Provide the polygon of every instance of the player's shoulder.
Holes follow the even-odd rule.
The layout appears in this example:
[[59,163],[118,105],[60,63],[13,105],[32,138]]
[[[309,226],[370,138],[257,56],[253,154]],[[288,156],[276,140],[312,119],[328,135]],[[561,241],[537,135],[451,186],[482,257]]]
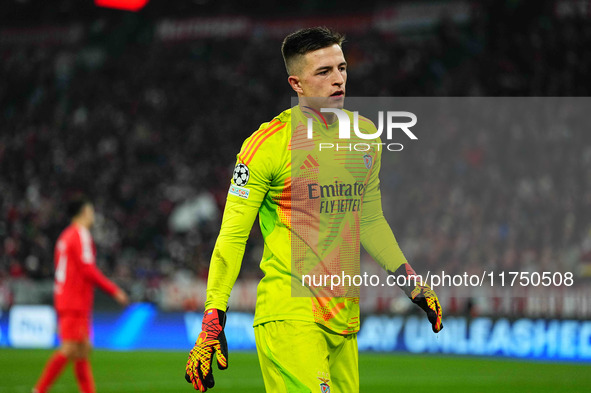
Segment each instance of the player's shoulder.
[[77,236],[77,230],[76,225],[72,224],[71,224],[64,228],[59,237],[58,240],[67,241],[69,241],[73,236]]
[[256,136],[281,134],[286,132],[290,129],[288,126],[291,120],[291,108],[282,112],[269,121],[262,123],[259,127],[248,139],[251,139]]
[[[357,113],[358,112],[353,112],[348,110],[344,110],[349,117],[351,124],[355,124],[360,133],[367,135],[377,135],[377,128],[374,122],[370,119]],[[380,143],[381,139],[378,135],[373,139],[367,140],[370,142]]]
[[75,242],[73,243],[78,243],[82,241],[87,241],[91,240],[92,236],[90,232],[87,228],[73,224],[71,224],[64,230],[58,239],[58,241],[62,241],[68,243]]
[[254,156],[263,152],[272,153],[273,151],[282,150],[286,147],[289,140],[290,125],[290,116],[291,108],[276,116],[271,120],[261,124],[259,128],[245,140],[238,156],[239,161],[246,164],[251,161]]
[[66,249],[76,245],[79,241],[79,236],[75,225],[71,224],[63,230],[60,234],[56,242],[55,248],[59,251],[63,251]]
[[349,117],[352,122],[356,119],[354,118],[357,117],[357,123],[361,131],[361,129],[362,129],[375,132],[377,129],[374,122],[370,119],[356,112],[353,112],[345,109],[344,111]]

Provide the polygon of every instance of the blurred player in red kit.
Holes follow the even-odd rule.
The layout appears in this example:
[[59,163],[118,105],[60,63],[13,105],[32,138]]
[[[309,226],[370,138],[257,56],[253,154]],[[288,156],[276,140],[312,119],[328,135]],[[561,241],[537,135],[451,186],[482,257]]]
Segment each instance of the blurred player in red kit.
[[32,393],[46,393],[69,361],[73,361],[75,374],[81,393],[95,393],[95,388],[89,358],[91,348],[90,339],[90,328],[94,294],[94,287],[97,286],[110,295],[121,305],[126,306],[129,302],[127,294],[120,288],[102,274],[95,264],[96,251],[90,230],[94,223],[94,208],[90,200],[80,195],[68,202],[68,214],[72,222],[61,234],[56,244],[54,257],[55,271],[54,301],[58,317],[59,335],[62,346],[55,352],[46,365]]

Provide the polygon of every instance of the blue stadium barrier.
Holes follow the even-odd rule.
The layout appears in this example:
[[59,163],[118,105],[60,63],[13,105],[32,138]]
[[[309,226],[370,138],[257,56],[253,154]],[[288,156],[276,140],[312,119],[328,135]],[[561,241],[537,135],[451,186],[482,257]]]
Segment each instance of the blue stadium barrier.
[[[444,329],[437,335],[432,333],[430,325],[422,316],[374,316],[365,316],[358,337],[358,344],[361,351],[432,353],[485,356],[496,356],[533,359],[578,361],[591,362],[591,321],[565,320],[522,319],[512,320],[507,319],[450,317],[444,318]],[[162,350],[187,350],[191,348],[201,328],[202,313],[160,312],[152,304],[134,304],[121,313],[111,312],[95,312],[93,319],[94,347],[115,350],[157,349]],[[0,314],[0,346],[23,347],[54,347],[57,343],[55,328],[55,314],[50,306],[18,306]],[[252,327],[253,317],[251,313],[229,312],[226,333],[230,350],[255,350],[254,332]]]

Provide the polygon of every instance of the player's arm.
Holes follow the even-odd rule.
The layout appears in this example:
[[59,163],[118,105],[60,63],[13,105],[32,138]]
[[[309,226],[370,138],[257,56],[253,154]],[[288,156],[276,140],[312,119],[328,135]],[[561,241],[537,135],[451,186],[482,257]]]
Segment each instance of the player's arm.
[[81,229],[79,232],[80,242],[78,251],[81,264],[81,272],[86,279],[114,298],[119,303],[126,306],[129,302],[127,294],[118,286],[104,275],[96,266],[94,250],[90,233],[86,230]]
[[192,384],[195,389],[204,392],[215,385],[212,370],[212,363],[215,354],[219,370],[226,369],[228,365],[228,352],[226,338],[223,330],[225,325],[227,304],[231,291],[239,273],[247,239],[258,211],[258,207],[227,198],[220,231],[215,245],[210,264],[207,287],[207,296],[202,324],[202,329],[186,363],[185,379]]
[[383,214],[379,181],[379,172],[381,164],[381,152],[377,152],[362,206],[362,216],[360,222],[360,236],[363,247],[389,274],[396,276],[403,275],[407,284],[401,288],[411,300],[425,311],[435,333],[439,332],[443,328],[441,307],[434,291],[425,283],[416,280],[417,276],[413,269],[407,261],[399,246],[393,233]]
[[280,124],[276,121],[263,126],[245,141],[237,157],[237,161],[224,210],[221,228],[211,258],[208,278],[204,317],[202,323],[202,330],[186,364],[186,380],[193,384],[194,388],[202,392],[214,386],[212,371],[212,362],[215,354],[219,369],[228,368],[228,354],[226,341],[223,329],[225,324],[228,299],[239,273],[247,240],[261,204],[268,191],[276,169],[277,152],[270,149],[268,139],[280,129]]
[[277,151],[272,150],[274,139],[269,139],[285,126],[276,120],[265,124],[243,143],[241,150],[237,156],[237,160],[229,188],[220,231],[211,257],[207,287],[207,296],[204,309],[217,309],[225,311],[231,290],[239,274],[247,240],[260,207],[274,177],[278,166]]

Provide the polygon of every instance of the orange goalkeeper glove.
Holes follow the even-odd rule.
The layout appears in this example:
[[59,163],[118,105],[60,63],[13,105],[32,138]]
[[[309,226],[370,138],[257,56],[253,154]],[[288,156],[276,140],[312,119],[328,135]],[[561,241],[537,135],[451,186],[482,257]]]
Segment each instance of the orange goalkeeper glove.
[[420,307],[426,312],[429,322],[431,323],[433,332],[438,333],[443,328],[442,319],[442,313],[440,304],[436,294],[427,284],[419,285],[418,282],[416,286],[412,291],[410,297],[413,303],[417,304]]
[[212,372],[212,363],[215,355],[219,369],[222,370],[228,368],[228,351],[226,339],[223,329],[225,325],[226,317],[225,312],[217,309],[209,309],[204,312],[204,317],[202,323],[202,330],[198,337],[194,347],[190,352],[186,366],[186,371],[185,378],[187,382],[192,383],[193,387],[201,392],[205,392],[209,388],[214,387],[214,380]]
[[396,276],[403,275],[406,277],[406,281],[408,285],[402,288],[413,303],[417,304],[421,308],[426,312],[429,322],[431,323],[433,332],[437,333],[443,328],[442,319],[442,310],[437,296],[427,283],[421,283],[413,268],[407,262],[398,268],[393,274]]

